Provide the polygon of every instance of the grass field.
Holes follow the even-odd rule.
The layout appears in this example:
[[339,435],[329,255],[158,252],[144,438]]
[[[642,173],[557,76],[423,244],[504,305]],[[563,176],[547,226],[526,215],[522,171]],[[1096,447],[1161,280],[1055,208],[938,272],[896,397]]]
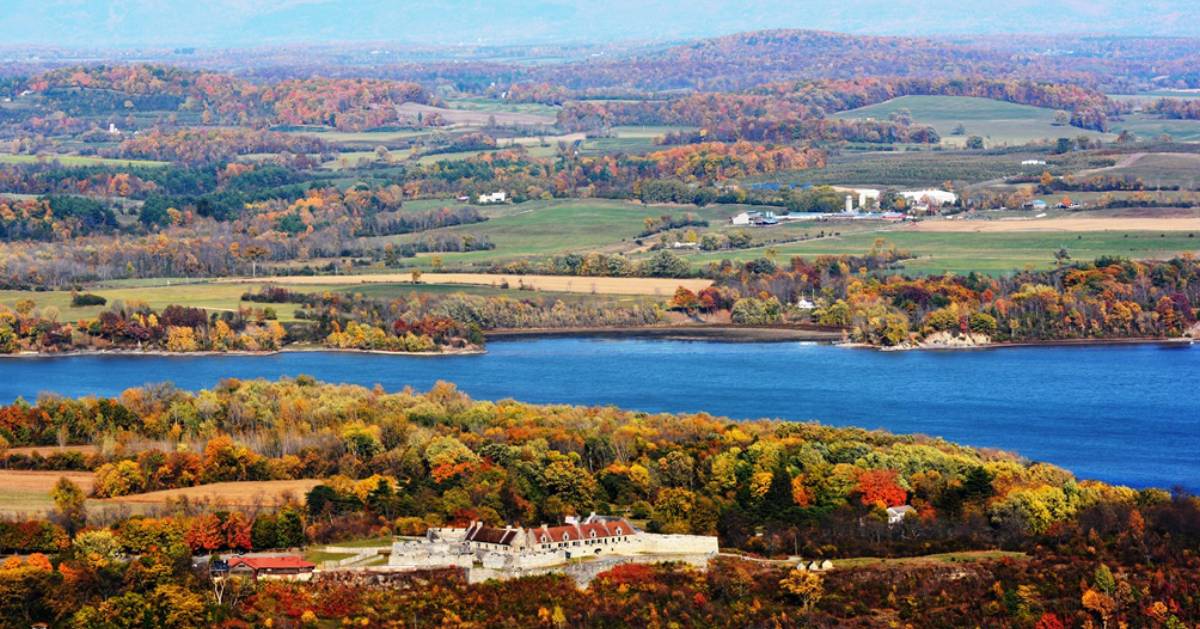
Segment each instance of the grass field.
[[59,478],[65,477],[76,483],[85,493],[90,492],[93,484],[93,474],[89,472],[27,471],[0,470],[0,517],[19,517],[23,515],[36,515],[44,513],[54,507],[49,493]]
[[170,162],[147,160],[125,159],[115,159],[91,156],[65,155],[38,155],[0,154],[0,163],[15,164],[44,163],[58,162],[65,166],[94,166],[101,165],[114,166],[159,167],[167,166]]
[[[1154,231],[1054,232],[1039,231],[1017,232],[939,232],[908,229],[883,229],[846,234],[840,237],[776,246],[776,259],[782,262],[793,256],[813,257],[819,255],[862,254],[869,250],[878,237],[916,254],[916,259],[904,261],[905,270],[916,273],[966,273],[975,271],[992,274],[1002,274],[1026,268],[1045,269],[1054,267],[1054,252],[1064,247],[1075,260],[1090,260],[1103,255],[1120,255],[1133,258],[1164,258],[1187,252],[1200,252],[1200,237],[1189,237],[1187,232]],[[742,250],[695,254],[689,258],[697,266],[724,259],[747,260],[765,256],[765,247]]]
[[911,557],[890,558],[868,557],[861,557],[833,560],[834,569],[866,568],[941,564],[956,564],[1003,559],[1020,560],[1027,558],[1026,553],[1013,551],[987,550],[978,551],[963,551]]
[[487,98],[459,98],[449,99],[446,103],[450,109],[492,113],[504,113],[529,114],[546,117],[555,117],[560,108],[555,106],[537,103],[519,103]]
[[1032,168],[1021,166],[1021,160],[1032,158],[1046,159],[1044,151],[1016,154],[997,154],[943,150],[920,150],[858,153],[848,152],[832,156],[828,161],[826,168],[783,173],[761,180],[783,183],[880,187],[913,187],[940,186],[947,181],[983,182],[1025,173],[1034,174]]
[[1117,132],[1128,130],[1142,140],[1152,140],[1163,134],[1169,135],[1175,142],[1200,142],[1200,120],[1173,120],[1138,114],[1132,114],[1112,123],[1113,130]]
[[1190,153],[1146,153],[1126,156],[1117,167],[1103,169],[1093,172],[1116,176],[1129,176],[1141,178],[1151,189],[1161,186],[1179,186],[1184,189],[1195,190],[1200,183],[1200,154]]
[[[422,281],[427,280],[442,285],[455,284],[478,285],[496,287],[506,284],[512,288],[523,286],[529,289],[573,293],[670,296],[681,285],[697,292],[712,284],[710,280],[694,279],[553,276],[541,275],[510,275],[455,273],[429,273],[422,275]],[[300,284],[310,286],[319,285],[325,281],[337,285],[345,285],[346,277],[319,277],[313,278],[279,277],[275,278],[260,278],[259,282],[281,285]],[[398,273],[358,274],[353,278],[365,284],[373,283],[392,284],[408,280],[411,275]]]
[[[88,499],[87,508],[93,513],[115,510],[145,511],[165,504],[171,500],[187,499],[192,502],[202,501],[221,504],[231,507],[249,507],[258,504],[270,505],[288,497],[303,499],[304,494],[322,481],[310,479],[296,480],[237,482],[220,483],[140,494],[111,499]],[[45,513],[54,507],[49,492],[60,478],[65,477],[78,485],[86,493],[91,493],[95,476],[90,472],[32,471],[0,470],[0,517],[15,517]]]
[[[1037,140],[1086,135],[1112,140],[1115,136],[1067,126],[1054,125],[1055,110],[982,98],[947,96],[903,96],[882,103],[840,113],[842,118],[887,120],[891,115],[902,110],[909,110],[914,122],[933,126],[941,136],[944,145],[961,147],[969,136],[983,136],[986,146],[1020,145]],[[965,134],[956,136],[950,134],[961,123],[965,128]]]
[[419,115],[425,118],[436,114],[451,125],[484,126],[494,121],[497,125],[508,126],[548,126],[556,123],[555,115],[543,112],[523,111],[503,111],[495,109],[486,109],[442,108],[411,102],[407,102],[396,107],[397,113],[414,119]]
[[[627,202],[592,199],[535,201],[514,205],[499,206],[486,209],[490,218],[487,222],[458,226],[416,234],[409,234],[383,239],[398,242],[409,242],[441,233],[457,233],[488,237],[496,246],[495,250],[438,254],[449,264],[494,261],[571,252],[621,249],[631,247],[638,233],[644,229],[644,218],[662,214],[664,210]],[[428,259],[424,254],[419,259]]]

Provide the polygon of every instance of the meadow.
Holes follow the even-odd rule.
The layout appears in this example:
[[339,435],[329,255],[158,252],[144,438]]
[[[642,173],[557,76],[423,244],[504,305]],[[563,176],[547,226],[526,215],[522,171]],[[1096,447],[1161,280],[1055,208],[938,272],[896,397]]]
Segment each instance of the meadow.
[[[170,502],[184,500],[193,503],[205,502],[233,507],[249,508],[258,504],[267,505],[274,504],[289,496],[302,500],[304,494],[322,481],[308,479],[266,481],[225,482],[124,496],[110,499],[89,499],[86,504],[91,513],[132,511],[143,512],[166,506]],[[17,517],[46,514],[54,508],[50,493],[55,483],[62,477],[76,483],[85,493],[90,493],[94,483],[93,472],[67,471],[32,471],[0,470],[0,517]]]
[[[944,145],[962,147],[969,136],[981,136],[988,147],[1020,145],[1039,140],[1053,140],[1059,137],[1077,137],[1082,135],[1112,140],[1116,135],[1094,132],[1063,125],[1055,125],[1055,111],[1051,109],[1011,103],[983,98],[951,96],[903,96],[888,101],[838,114],[842,118],[887,120],[891,116],[904,110],[909,112],[914,122],[929,125],[938,131]],[[965,129],[965,133],[953,136],[953,132],[960,123]]]
[[[1168,258],[1185,252],[1200,253],[1200,240],[1186,232],[1150,231],[1050,232],[1025,231],[1019,232],[938,232],[886,227],[875,231],[863,231],[773,247],[775,258],[781,263],[793,256],[813,257],[820,255],[862,254],[870,249],[879,237],[917,256],[903,262],[903,269],[915,273],[968,273],[973,271],[996,275],[1023,269],[1049,269],[1055,265],[1054,252],[1065,248],[1074,260],[1090,260],[1103,255],[1118,255],[1134,258]],[[694,254],[687,258],[696,267],[725,259],[743,261],[766,256],[767,247]]]
[[[712,284],[710,280],[698,279],[648,278],[626,277],[590,277],[568,276],[454,273],[430,273],[422,275],[422,279],[444,285],[470,285],[513,288],[522,287],[527,290],[575,293],[600,294],[670,296],[680,285],[697,292]],[[346,278],[324,277],[309,278],[285,277],[261,278],[257,282],[291,286],[293,284],[310,288],[326,283],[337,285],[344,284]],[[410,274],[392,273],[354,275],[354,279],[365,284],[396,284],[410,278]]]
[[50,154],[40,155],[12,154],[0,154],[0,163],[13,164],[59,163],[64,166],[118,166],[141,167],[164,167],[170,164],[163,161],[128,159],[116,159],[91,156]]

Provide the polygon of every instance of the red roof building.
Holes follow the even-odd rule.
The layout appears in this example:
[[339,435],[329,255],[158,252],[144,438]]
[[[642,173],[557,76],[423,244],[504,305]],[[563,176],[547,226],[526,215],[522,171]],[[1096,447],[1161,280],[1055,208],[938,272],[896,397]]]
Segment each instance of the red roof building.
[[313,563],[309,562],[298,556],[258,556],[246,557],[238,556],[230,559],[228,563],[230,573],[239,572],[244,573],[248,572],[256,579],[260,577],[295,578],[303,575],[310,575],[316,567]]

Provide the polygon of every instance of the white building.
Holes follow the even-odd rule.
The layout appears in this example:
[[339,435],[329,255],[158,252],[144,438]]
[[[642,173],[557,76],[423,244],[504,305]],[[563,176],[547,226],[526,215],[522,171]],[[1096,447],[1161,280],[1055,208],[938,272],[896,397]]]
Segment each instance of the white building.
[[908,505],[900,505],[902,506],[890,507],[887,508],[888,524],[893,525],[900,523],[911,514],[915,513],[915,509]]
[[1023,160],[1021,163],[1022,166],[1044,166],[1047,162],[1043,160],[1031,159]]
[[938,189],[922,189],[924,190],[903,191],[898,194],[903,197],[912,204],[936,207],[953,204],[958,200],[958,196],[954,193]]
[[570,518],[564,525],[527,528],[518,526],[490,527],[475,521],[466,528],[449,528],[431,529],[425,541],[398,541],[393,543],[389,567],[419,567],[452,566],[469,568],[476,563],[487,569],[512,572],[560,566],[582,557],[623,556],[643,556],[715,555],[718,551],[717,537],[651,534],[640,531],[624,518],[592,515],[581,521]]
[[505,191],[499,191],[491,194],[480,194],[477,198],[477,204],[489,204],[506,202],[507,196]]
[[754,225],[758,226],[773,225],[779,222],[775,214],[771,211],[763,212],[751,210],[752,211],[745,211],[732,217],[730,222],[734,225]]

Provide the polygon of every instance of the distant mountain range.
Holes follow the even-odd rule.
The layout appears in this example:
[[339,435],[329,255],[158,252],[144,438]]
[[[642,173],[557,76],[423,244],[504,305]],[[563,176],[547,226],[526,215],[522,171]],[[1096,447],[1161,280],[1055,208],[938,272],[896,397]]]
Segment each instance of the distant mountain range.
[[1200,36],[1200,4],[1194,0],[1006,0],[748,0],[607,0],[603,2],[575,0],[207,0],[63,0],[15,1],[0,2],[0,41],[7,45],[52,45],[98,47],[189,46],[232,47],[309,42],[394,42],[437,45],[572,42],[608,43],[629,40],[670,41],[773,28],[805,28],[854,33],[916,36],[1015,33],[1038,35],[1071,33],[1161,36]]

